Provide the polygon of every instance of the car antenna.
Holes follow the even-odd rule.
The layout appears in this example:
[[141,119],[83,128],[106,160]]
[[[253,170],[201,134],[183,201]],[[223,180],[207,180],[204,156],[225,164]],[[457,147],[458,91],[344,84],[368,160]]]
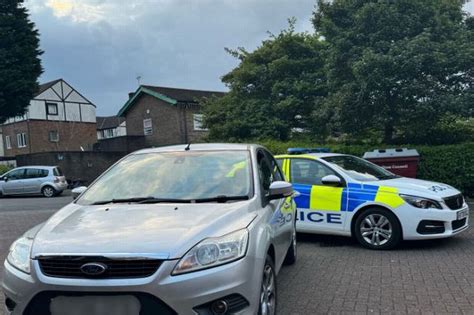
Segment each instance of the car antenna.
[[190,143],[186,146],[185,151],[189,151],[190,149],[190,147],[191,143]]

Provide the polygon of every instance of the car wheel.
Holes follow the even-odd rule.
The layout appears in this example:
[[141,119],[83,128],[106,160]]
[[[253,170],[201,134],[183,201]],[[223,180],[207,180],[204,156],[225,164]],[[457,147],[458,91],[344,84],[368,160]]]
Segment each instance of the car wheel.
[[276,315],[277,296],[277,292],[275,271],[274,264],[271,257],[267,255],[263,272],[262,282],[261,287],[260,298],[259,315]]
[[56,191],[53,187],[49,186],[44,186],[41,191],[43,196],[49,198],[54,197],[56,193]]
[[296,223],[295,222],[292,233],[292,238],[290,246],[288,249],[284,262],[285,265],[291,265],[295,263],[297,258],[297,244],[296,227]]
[[372,208],[365,211],[356,220],[354,231],[355,236],[359,243],[363,246],[370,249],[390,249],[395,247],[401,240],[401,227],[395,215],[391,212],[382,208]]

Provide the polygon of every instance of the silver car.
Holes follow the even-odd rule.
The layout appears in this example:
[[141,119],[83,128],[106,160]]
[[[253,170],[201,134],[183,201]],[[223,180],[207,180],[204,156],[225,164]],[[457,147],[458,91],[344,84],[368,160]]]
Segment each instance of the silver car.
[[291,264],[296,260],[295,206],[292,186],[285,181],[276,161],[266,149],[257,145],[199,144],[141,150],[125,157],[102,175],[73,202],[56,213],[45,223],[32,229],[14,242],[6,260],[3,286],[7,314],[243,314],[275,314],[277,301],[276,276],[284,263]]
[[61,194],[68,186],[64,175],[59,167],[55,166],[28,166],[13,169],[2,175],[0,175],[0,196],[5,195],[18,195],[41,194],[46,197],[53,197]]

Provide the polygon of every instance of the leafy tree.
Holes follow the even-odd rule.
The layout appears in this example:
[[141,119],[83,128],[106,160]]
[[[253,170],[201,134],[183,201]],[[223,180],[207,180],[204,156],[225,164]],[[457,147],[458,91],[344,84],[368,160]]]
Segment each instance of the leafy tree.
[[462,11],[462,0],[337,0],[329,1],[319,0],[313,20],[317,35],[326,41],[328,49],[326,60],[329,94],[323,105],[314,111],[312,116],[316,125],[332,120],[336,121],[332,129],[359,136],[374,130],[380,133],[385,143],[404,142],[431,142],[440,137],[432,137],[438,132],[446,132],[446,122],[441,119],[447,115],[473,116],[474,41],[473,20]]
[[300,132],[308,129],[310,124],[309,118],[312,111],[321,101],[326,94],[326,88],[324,66],[324,44],[312,35],[305,33],[296,33],[294,29],[295,19],[290,19],[289,28],[276,35],[271,34],[269,39],[265,40],[255,51],[249,52],[242,48],[235,50],[227,50],[230,54],[240,60],[240,65],[222,78],[223,82],[230,88],[230,92],[223,97],[209,100],[204,104],[205,125],[210,127],[210,139],[240,140],[244,139],[267,138],[288,139],[295,130]]
[[39,57],[42,53],[39,49],[39,44],[38,33],[33,23],[29,21],[27,9],[23,6],[23,0],[0,0],[0,123],[11,117],[23,115],[30,101],[38,90],[37,78],[41,75],[42,71],[41,63]]

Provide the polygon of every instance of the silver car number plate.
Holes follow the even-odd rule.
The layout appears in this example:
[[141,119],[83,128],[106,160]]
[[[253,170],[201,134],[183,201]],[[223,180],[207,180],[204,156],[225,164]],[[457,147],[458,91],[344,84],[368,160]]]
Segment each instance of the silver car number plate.
[[469,210],[468,209],[464,209],[457,212],[457,220],[459,220],[463,219],[467,217],[469,213]]
[[83,314],[92,315],[101,315],[105,314],[124,315],[139,315],[141,307],[139,300],[135,297],[130,295],[122,295],[120,296],[83,296],[79,297],[61,296],[52,299],[50,305],[50,311],[52,315],[85,315]]

